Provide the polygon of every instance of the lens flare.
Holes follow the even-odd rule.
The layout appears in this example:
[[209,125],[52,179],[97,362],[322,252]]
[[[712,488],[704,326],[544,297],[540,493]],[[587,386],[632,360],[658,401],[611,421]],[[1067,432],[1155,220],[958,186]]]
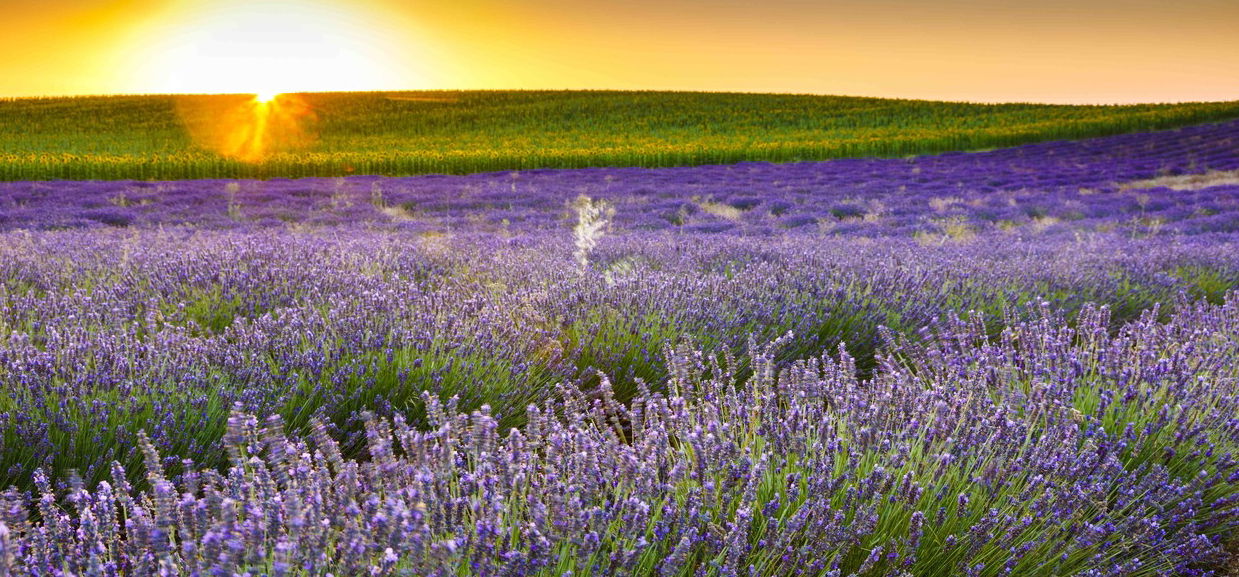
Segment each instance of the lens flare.
[[301,150],[311,147],[317,141],[317,116],[312,106],[300,95],[270,92],[239,96],[177,96],[178,111],[187,131],[198,146],[227,158],[253,163],[263,162],[276,154]]

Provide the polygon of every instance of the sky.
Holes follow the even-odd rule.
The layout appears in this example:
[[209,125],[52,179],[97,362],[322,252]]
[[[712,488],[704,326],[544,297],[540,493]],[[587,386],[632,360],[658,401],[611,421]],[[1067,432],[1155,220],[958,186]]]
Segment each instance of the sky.
[[0,96],[142,93],[242,93],[353,90],[508,89],[652,89],[833,94],[993,102],[1124,103],[1239,99],[1239,3],[1235,0],[753,0],[0,0]]

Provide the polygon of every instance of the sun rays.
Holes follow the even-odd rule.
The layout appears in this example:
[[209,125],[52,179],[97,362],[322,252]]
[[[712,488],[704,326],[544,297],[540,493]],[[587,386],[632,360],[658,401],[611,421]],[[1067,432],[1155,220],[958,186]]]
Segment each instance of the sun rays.
[[251,163],[263,161],[276,154],[303,150],[317,142],[317,113],[305,100],[296,94],[262,92],[254,94],[228,97],[177,96],[178,113],[196,145],[228,158]]

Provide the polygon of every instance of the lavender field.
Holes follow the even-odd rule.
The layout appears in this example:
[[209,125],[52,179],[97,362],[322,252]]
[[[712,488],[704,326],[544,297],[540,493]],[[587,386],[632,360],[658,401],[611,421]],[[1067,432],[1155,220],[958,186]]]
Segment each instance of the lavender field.
[[748,575],[781,576],[1209,575],[1224,569],[1239,526],[1239,166],[1239,120],[1164,131],[924,157],[646,169],[606,168],[390,178],[0,183],[0,486],[0,575]]
[[[323,227],[358,226],[385,231],[528,234],[538,231],[564,232],[576,217],[570,201],[582,194],[608,202],[617,210],[612,225],[616,232],[735,233],[757,235],[824,232],[833,236],[889,237],[961,231],[1013,230],[1017,236],[1048,229],[1073,231],[1178,232],[1190,234],[1237,231],[1234,200],[1239,160],[1239,120],[1152,133],[1138,133],[1088,140],[1050,142],[980,153],[957,153],[905,159],[862,159],[780,164],[761,163],[656,169],[604,168],[396,178],[368,177],[250,181],[190,181],[0,182],[0,230],[184,226],[196,229],[272,229],[300,231]],[[1155,181],[1163,177],[1212,174],[1213,178]]]

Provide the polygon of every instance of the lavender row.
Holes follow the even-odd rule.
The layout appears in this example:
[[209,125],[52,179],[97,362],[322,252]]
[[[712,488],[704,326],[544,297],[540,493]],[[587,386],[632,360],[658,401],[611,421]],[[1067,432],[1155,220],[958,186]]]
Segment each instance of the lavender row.
[[280,418],[260,420],[235,411],[227,422],[228,472],[194,468],[174,482],[151,443],[144,441],[146,491],[135,490],[118,464],[110,481],[93,486],[74,478],[65,496],[40,472],[34,502],[11,490],[0,513],[0,569],[9,574],[76,575],[921,575],[1197,575],[1220,555],[1219,540],[1239,525],[1239,305],[1229,304],[1189,306],[1163,324],[1152,313],[1111,335],[1107,310],[1087,307],[1073,324],[1044,305],[991,340],[982,317],[944,319],[918,341],[892,348],[872,380],[857,380],[855,361],[844,352],[801,361],[780,370],[776,358],[785,341],[750,347],[751,377],[741,384],[734,356],[668,349],[669,392],[643,392],[628,407],[616,400],[605,379],[593,395],[562,387],[561,401],[530,406],[527,426],[504,431],[486,408],[467,414],[428,395],[429,428],[421,431],[400,419],[365,418],[367,460],[349,460],[319,422],[305,435],[285,436]]
[[609,201],[617,210],[613,224],[619,230],[659,230],[693,233],[727,232],[762,235],[792,232],[855,236],[911,236],[956,238],[996,230],[1027,236],[1046,232],[1119,231],[1132,234],[1235,232],[1239,226],[1239,182],[1233,177],[1182,191],[1147,182],[1158,177],[1239,170],[1239,120],[1160,132],[1038,144],[981,153],[960,153],[902,159],[861,159],[783,164],[745,163],[734,165],[655,169],[540,170],[521,172],[399,178],[363,177],[259,181],[103,182],[0,182],[0,230],[179,225],[218,229],[356,225],[427,232],[480,231],[517,234],[561,228],[573,216],[566,204],[580,194]]
[[418,234],[352,230],[322,233],[169,231],[11,232],[0,237],[0,447],[0,480],[28,487],[36,467],[63,479],[72,468],[91,482],[106,478],[111,461],[137,464],[137,430],[144,429],[172,468],[181,457],[222,464],[224,424],[232,407],[264,417],[277,413],[298,431],[317,417],[350,447],[360,446],[361,412],[422,418],[421,392],[459,399],[467,410],[487,403],[505,426],[523,423],[525,405],[547,399],[559,381],[591,386],[599,369],[609,374],[622,401],[636,395],[638,380],[657,387],[667,379],[661,347],[686,340],[711,350],[742,351],[747,338],[769,339],[794,331],[779,360],[807,358],[845,342],[865,371],[874,368],[883,328],[910,335],[947,314],[972,310],[990,313],[992,332],[1002,326],[1002,314],[1041,299],[1070,314],[1090,301],[1110,305],[1118,325],[1159,304],[1204,299],[1218,302],[1239,281],[1239,250],[1232,235],[1136,239],[1115,235],[1047,240],[926,245],[907,238],[870,242],[801,236],[780,239],[725,236],[708,243],[677,235],[637,233],[601,237],[582,270],[567,235],[425,237]]

